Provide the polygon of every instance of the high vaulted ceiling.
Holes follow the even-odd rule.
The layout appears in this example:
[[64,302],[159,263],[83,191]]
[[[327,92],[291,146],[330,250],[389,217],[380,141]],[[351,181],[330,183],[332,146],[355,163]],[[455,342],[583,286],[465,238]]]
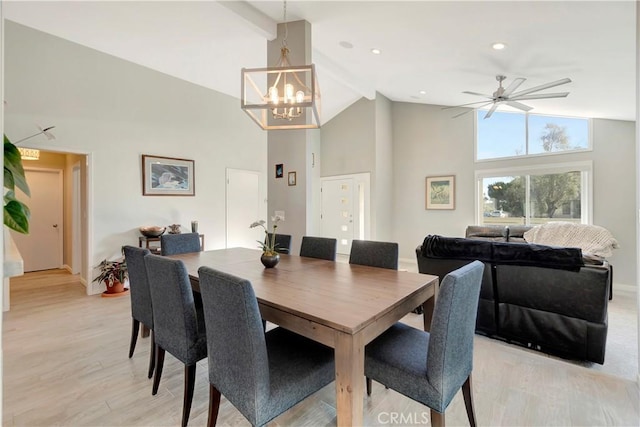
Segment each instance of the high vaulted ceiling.
[[[361,97],[373,98],[377,92],[394,101],[450,106],[483,100],[462,91],[491,94],[497,88],[496,75],[503,74],[510,80],[517,77],[527,78],[520,90],[568,77],[573,82],[545,92],[570,91],[568,98],[525,101],[539,113],[635,120],[636,32],[636,3],[632,1],[492,1],[296,1],[288,0],[286,21],[307,20],[312,26],[313,60],[317,67],[322,97],[322,121],[326,122]],[[283,22],[283,1],[220,2],[212,1],[121,1],[70,1],[4,1],[4,17],[10,20],[215,90],[238,98],[240,93],[240,71],[242,67],[262,67],[266,65],[266,41],[274,37],[277,23]],[[490,46],[495,42],[506,42],[507,48],[498,52]],[[371,48],[381,49],[381,55],[372,55]]]

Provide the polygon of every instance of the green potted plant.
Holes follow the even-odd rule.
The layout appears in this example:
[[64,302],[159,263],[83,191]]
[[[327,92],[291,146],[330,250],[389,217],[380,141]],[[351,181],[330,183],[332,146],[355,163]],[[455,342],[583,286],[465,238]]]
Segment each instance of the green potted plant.
[[105,294],[115,294],[125,292],[124,283],[128,276],[128,271],[126,263],[124,259],[113,261],[104,259],[98,266],[100,273],[93,281],[96,282],[103,282],[106,286]]

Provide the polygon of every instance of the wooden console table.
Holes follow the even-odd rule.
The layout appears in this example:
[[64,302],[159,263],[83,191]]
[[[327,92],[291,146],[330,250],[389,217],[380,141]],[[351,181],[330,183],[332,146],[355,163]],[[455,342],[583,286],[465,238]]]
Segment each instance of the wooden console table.
[[[160,244],[161,238],[159,237],[153,237],[139,236],[139,247],[142,248],[144,242],[144,246],[152,252],[152,253],[159,254],[161,253],[161,248]],[[204,234],[199,234],[201,242],[201,251],[205,250],[204,249],[205,238]],[[150,247],[150,242],[158,242],[158,245],[151,245]]]

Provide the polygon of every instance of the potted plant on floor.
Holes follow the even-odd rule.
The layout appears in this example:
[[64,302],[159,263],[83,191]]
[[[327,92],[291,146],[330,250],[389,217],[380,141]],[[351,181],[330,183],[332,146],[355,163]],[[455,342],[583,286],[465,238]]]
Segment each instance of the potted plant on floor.
[[124,259],[115,261],[111,261],[104,259],[98,266],[100,273],[93,281],[96,282],[103,282],[106,286],[105,294],[114,294],[121,293],[125,291],[124,283],[127,278],[128,280],[128,271],[126,263]]

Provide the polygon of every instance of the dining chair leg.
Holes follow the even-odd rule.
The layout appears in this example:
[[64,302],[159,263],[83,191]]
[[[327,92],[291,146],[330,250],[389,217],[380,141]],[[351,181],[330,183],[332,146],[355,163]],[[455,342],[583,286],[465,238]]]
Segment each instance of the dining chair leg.
[[146,325],[142,324],[142,338],[145,338],[149,336],[150,334],[150,329]]
[[155,352],[156,354],[155,373],[152,391],[152,395],[156,395],[158,390],[163,368],[165,353],[164,349],[156,345]]
[[155,364],[155,350],[156,350],[154,334],[153,331],[150,332],[151,338],[150,356],[148,374],[148,378],[152,378],[154,372]]
[[209,427],[213,427],[216,425],[219,409],[221,398],[221,394],[216,387],[210,384],[209,393],[209,408],[207,426]]
[[191,365],[185,365],[184,391],[183,406],[182,427],[186,427],[188,423],[189,416],[193,398],[195,381],[196,373],[196,364]]
[[462,389],[466,410],[469,422],[471,427],[476,427],[476,420],[474,407],[473,400],[472,388],[472,384],[471,373],[464,383]]
[[366,377],[366,390],[367,396],[370,396],[371,394],[372,383],[372,379],[368,377]]
[[132,357],[136,346],[139,330],[140,322],[137,320],[132,318],[132,328],[130,346],[129,352],[129,356],[127,357],[131,358]]
[[430,410],[431,418],[431,426],[434,427],[445,427],[445,417],[444,413],[440,413],[436,411],[433,409]]

